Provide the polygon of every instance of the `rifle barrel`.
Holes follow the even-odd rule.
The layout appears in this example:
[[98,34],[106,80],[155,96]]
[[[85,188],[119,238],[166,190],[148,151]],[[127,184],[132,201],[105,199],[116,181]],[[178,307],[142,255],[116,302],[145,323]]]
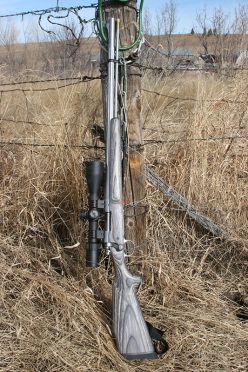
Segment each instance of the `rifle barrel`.
[[114,18],[110,18],[108,28],[109,37],[108,48],[108,71],[107,94],[107,116],[105,126],[105,142],[106,146],[105,155],[106,168],[105,179],[104,207],[105,213],[105,223],[104,244],[107,251],[109,250],[110,246],[109,236],[109,232],[111,228],[110,203],[110,189],[109,191],[110,183],[110,129],[111,121],[114,115],[114,98],[115,100],[114,91],[114,84],[115,86],[114,77],[114,71],[115,65],[114,61],[115,57],[115,22]]

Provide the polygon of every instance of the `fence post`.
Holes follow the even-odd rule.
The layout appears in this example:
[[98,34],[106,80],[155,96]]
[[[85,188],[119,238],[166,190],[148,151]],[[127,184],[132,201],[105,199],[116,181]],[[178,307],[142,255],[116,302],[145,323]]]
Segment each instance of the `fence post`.
[[[125,238],[133,242],[135,246],[135,253],[138,254],[141,250],[144,254],[146,250],[146,215],[145,213],[146,209],[143,202],[145,197],[145,181],[142,132],[141,109],[141,75],[140,66],[128,65],[128,90],[127,94],[128,118],[129,154],[127,175],[124,186],[124,199],[127,206],[125,212]],[[137,0],[131,0],[125,5],[119,1],[113,2],[103,1],[103,7],[105,21],[112,16],[120,19],[120,41],[122,45],[129,45],[135,38],[137,30]],[[106,70],[106,64],[107,58],[106,51],[102,48],[101,54],[102,90],[104,117],[106,110],[106,91],[107,87]],[[133,50],[124,52],[124,56],[128,56]]]

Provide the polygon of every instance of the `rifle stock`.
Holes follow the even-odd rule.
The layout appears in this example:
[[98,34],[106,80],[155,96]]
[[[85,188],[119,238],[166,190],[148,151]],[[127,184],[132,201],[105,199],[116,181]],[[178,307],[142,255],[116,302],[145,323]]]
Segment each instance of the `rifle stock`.
[[152,359],[157,358],[149,333],[146,323],[144,319],[136,296],[136,292],[141,282],[140,276],[133,275],[128,271],[125,262],[124,243],[125,245],[124,232],[124,219],[122,199],[122,171],[121,167],[122,163],[121,133],[121,124],[118,118],[111,119],[110,138],[111,147],[110,154],[110,183],[109,188],[111,219],[111,229],[110,234],[111,246],[110,250],[114,263],[116,276],[113,286],[113,330],[117,346],[121,354],[127,359]]
[[111,248],[111,252],[114,262],[116,275],[113,287],[113,330],[117,346],[120,352],[125,358],[130,360],[135,359],[155,359],[159,356],[154,352],[154,347],[145,321],[136,296],[136,292],[141,282],[141,278],[139,276],[133,275],[127,270],[124,260],[124,254],[123,250],[118,252],[115,248]]

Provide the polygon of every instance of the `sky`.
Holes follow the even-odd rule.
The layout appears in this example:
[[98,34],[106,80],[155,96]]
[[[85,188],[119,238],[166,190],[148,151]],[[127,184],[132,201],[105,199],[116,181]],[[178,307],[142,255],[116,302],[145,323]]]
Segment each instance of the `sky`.
[[[247,4],[247,0],[176,0],[177,8],[177,26],[176,33],[189,33],[191,29],[196,23],[195,21],[196,13],[206,7],[209,18],[214,8],[221,6],[226,13],[231,15],[239,4]],[[34,10],[47,8],[56,6],[58,0],[0,0],[0,15],[21,12],[29,10]],[[155,20],[155,15],[162,7],[165,4],[166,0],[145,0],[144,4],[144,8],[149,10]],[[59,0],[59,5],[69,7],[67,6],[88,5],[96,2],[96,0]],[[84,10],[83,14],[86,19],[94,17],[94,10]],[[21,19],[16,19],[16,16],[14,21],[21,25]],[[32,21],[35,22],[34,18]]]

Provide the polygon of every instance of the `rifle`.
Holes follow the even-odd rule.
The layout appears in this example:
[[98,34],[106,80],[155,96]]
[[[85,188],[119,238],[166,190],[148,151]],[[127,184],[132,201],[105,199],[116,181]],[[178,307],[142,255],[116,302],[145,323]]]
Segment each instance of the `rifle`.
[[[122,125],[119,114],[118,91],[119,65],[120,61],[118,56],[119,46],[119,20],[110,17],[108,28],[108,66],[107,109],[104,132],[105,138],[105,164],[98,160],[86,162],[86,176],[89,196],[88,197],[89,209],[81,212],[81,218],[89,220],[88,241],[86,255],[86,267],[95,267],[99,266],[101,240],[103,243],[106,253],[112,255],[115,271],[115,279],[113,285],[113,332],[119,352],[127,359],[155,359],[161,354],[168,350],[168,345],[162,337],[163,332],[158,330],[145,321],[139,304],[136,295],[137,290],[141,283],[141,277],[128,271],[125,262],[124,216],[122,193],[123,173],[122,168],[124,155],[122,140]],[[104,232],[98,229],[101,208],[104,210]],[[104,180],[104,200],[100,200],[99,194],[103,178]],[[162,352],[155,349],[152,338],[162,345]]]

